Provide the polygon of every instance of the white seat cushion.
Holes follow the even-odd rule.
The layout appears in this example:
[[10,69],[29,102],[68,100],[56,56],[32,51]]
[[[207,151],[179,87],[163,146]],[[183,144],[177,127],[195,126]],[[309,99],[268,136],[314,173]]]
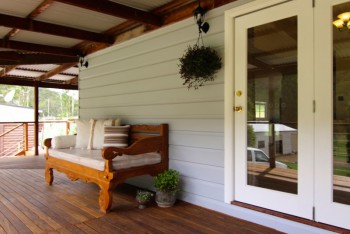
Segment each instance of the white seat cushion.
[[[104,171],[105,167],[105,161],[101,155],[102,150],[95,150],[79,149],[75,148],[71,149],[55,149],[49,148],[49,155],[55,158],[61,159],[92,168],[96,169],[100,171]],[[158,163],[161,161],[161,157],[159,153],[154,152],[148,153],[137,155],[125,155],[119,156],[113,159],[113,167],[115,170],[145,165],[149,165]]]

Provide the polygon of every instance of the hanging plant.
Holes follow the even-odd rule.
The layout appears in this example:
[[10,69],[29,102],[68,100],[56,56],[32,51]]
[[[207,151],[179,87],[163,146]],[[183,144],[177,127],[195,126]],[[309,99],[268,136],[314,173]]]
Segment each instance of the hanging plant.
[[197,89],[201,86],[203,86],[205,82],[214,80],[216,72],[222,67],[221,59],[215,50],[210,47],[204,46],[205,45],[199,46],[197,42],[193,47],[189,46],[183,57],[179,59],[181,64],[179,64],[181,77],[184,81],[183,85],[187,85],[188,89],[192,88]]

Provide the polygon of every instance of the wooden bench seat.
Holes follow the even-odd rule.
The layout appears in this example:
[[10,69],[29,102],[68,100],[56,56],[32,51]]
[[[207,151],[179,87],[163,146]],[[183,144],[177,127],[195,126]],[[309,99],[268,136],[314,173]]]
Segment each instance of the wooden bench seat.
[[[161,124],[159,125],[130,125],[129,142],[129,147],[125,148],[108,147],[101,150],[101,157],[104,161],[104,169],[100,170],[95,168],[77,163],[77,160],[72,160],[70,161],[68,157],[64,159],[51,156],[50,154],[51,144],[51,138],[46,139],[44,142],[46,149],[45,178],[48,185],[52,185],[54,177],[53,176],[53,169],[65,173],[72,181],[80,179],[86,182],[92,182],[97,184],[100,188],[99,204],[101,212],[108,212],[112,205],[112,191],[118,184],[122,183],[128,178],[147,174],[153,176],[154,176],[168,169],[168,124]],[[143,154],[151,153],[156,152],[160,154],[160,162],[153,164],[117,169],[113,168],[113,159],[126,155],[130,157]]]

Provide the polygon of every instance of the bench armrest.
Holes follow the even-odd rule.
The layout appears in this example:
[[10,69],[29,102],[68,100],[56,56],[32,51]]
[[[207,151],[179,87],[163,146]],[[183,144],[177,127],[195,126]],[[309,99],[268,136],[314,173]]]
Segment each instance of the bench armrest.
[[109,147],[103,149],[102,153],[102,157],[107,160],[111,160],[116,157],[124,154],[129,155],[134,155],[152,152],[158,152],[164,150],[163,148],[164,142],[164,138],[160,136],[155,136],[157,137],[151,137],[142,139],[135,142],[128,147],[127,148]]
[[47,148],[51,148],[51,142],[52,138],[46,138],[43,143]]

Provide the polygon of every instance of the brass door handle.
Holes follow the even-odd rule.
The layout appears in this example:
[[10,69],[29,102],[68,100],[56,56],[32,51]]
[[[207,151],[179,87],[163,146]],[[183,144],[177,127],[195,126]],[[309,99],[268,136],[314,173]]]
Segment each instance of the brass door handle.
[[243,109],[242,106],[235,106],[234,109],[235,112],[242,112]]

